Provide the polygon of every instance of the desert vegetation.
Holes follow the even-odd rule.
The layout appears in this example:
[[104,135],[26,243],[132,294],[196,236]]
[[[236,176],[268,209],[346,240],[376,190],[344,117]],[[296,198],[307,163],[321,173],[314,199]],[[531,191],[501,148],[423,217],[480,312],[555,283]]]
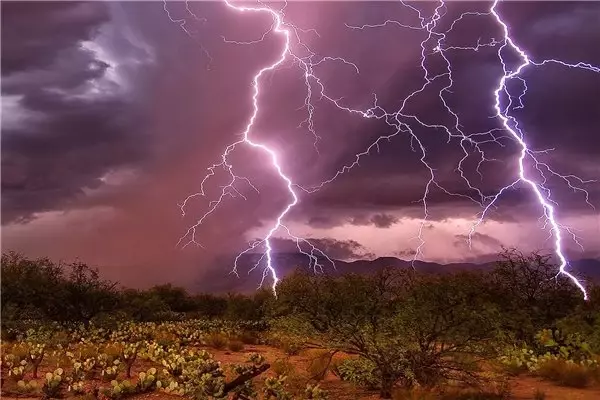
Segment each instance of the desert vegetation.
[[[600,289],[590,284],[588,301],[564,278],[558,275],[549,257],[509,250],[502,253],[494,269],[484,272],[465,272],[429,275],[410,270],[388,269],[364,275],[327,276],[299,271],[281,280],[276,298],[268,289],[248,295],[191,294],[178,287],[163,285],[144,290],[124,289],[116,283],[106,281],[84,263],[57,264],[47,259],[30,259],[15,253],[3,253],[1,290],[2,324],[1,384],[3,396],[20,397],[116,399],[147,394],[202,399],[331,399],[380,398],[415,399],[511,399],[514,380],[524,376],[557,387],[591,390],[600,383]],[[526,398],[550,398],[551,392],[535,387]]]

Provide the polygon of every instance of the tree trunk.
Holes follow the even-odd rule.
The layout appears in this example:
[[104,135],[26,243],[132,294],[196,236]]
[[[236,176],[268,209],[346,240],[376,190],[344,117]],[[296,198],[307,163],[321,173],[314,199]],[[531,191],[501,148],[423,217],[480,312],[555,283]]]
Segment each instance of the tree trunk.
[[33,363],[33,367],[32,376],[35,380],[36,379],[38,378],[38,373],[39,367],[43,359],[45,354],[43,352],[40,356],[40,358],[35,360]]
[[137,353],[135,354],[134,354],[132,358],[127,360],[126,363],[126,376],[127,378],[131,378],[131,370],[135,361],[137,357]]
[[392,374],[382,373],[381,382],[380,394],[380,398],[387,399],[391,399],[392,397],[392,389],[394,384],[394,380],[391,375]]

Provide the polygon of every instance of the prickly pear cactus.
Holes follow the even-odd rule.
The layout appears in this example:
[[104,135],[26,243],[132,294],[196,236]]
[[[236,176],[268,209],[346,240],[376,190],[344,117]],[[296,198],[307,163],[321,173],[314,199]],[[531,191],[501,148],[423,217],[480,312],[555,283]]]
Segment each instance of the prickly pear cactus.
[[185,389],[184,387],[179,385],[177,381],[171,381],[167,383],[167,381],[157,381],[156,385],[158,389],[166,393],[183,396],[185,393]]
[[124,380],[120,382],[116,380],[112,380],[110,388],[105,388],[101,389],[102,394],[107,397],[111,399],[119,399],[132,394],[136,393],[136,388],[128,380]]
[[101,375],[103,379],[111,381],[115,379],[117,376],[119,371],[119,367],[120,365],[119,360],[114,360],[113,365],[104,367],[101,372]]
[[265,399],[289,400],[293,399],[291,395],[286,389],[286,381],[287,377],[284,375],[280,375],[277,377],[269,377],[265,379],[264,383],[265,383],[263,391]]
[[76,381],[71,383],[70,383],[67,389],[70,392],[80,395],[85,393],[84,381]]
[[182,355],[176,354],[169,354],[162,359],[162,364],[165,368],[163,372],[165,372],[174,377],[179,377],[183,372],[184,367],[186,363],[186,359]]
[[42,386],[42,391],[47,398],[56,398],[60,392],[63,381],[63,368],[57,368],[54,372],[50,372],[46,373],[43,388]]
[[7,374],[17,380],[22,380],[25,374],[25,368],[26,364],[24,360],[20,362],[25,364],[20,365],[10,368]]
[[146,392],[152,390],[156,387],[156,375],[157,371],[155,368],[151,368],[144,372],[140,372],[138,375],[137,389],[141,392]]
[[29,394],[35,392],[39,387],[36,381],[32,380],[32,381],[19,380],[17,383],[17,391],[20,393],[25,394]]
[[320,388],[318,384],[316,385],[307,384],[305,391],[305,397],[306,399],[315,400],[328,400],[328,392]]

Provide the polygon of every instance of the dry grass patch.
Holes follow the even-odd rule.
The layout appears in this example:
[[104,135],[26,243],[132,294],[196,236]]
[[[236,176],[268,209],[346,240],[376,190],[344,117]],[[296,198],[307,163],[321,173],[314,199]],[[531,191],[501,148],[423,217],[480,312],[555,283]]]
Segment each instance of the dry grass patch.
[[328,350],[314,350],[307,353],[309,364],[307,368],[307,371],[310,378],[319,381],[323,380],[332,365],[332,359],[335,353]]
[[562,360],[548,360],[541,365],[536,373],[541,377],[553,381],[561,385],[576,388],[583,388],[589,386],[593,381],[597,381],[600,376],[600,370],[594,366],[587,366]]
[[244,350],[244,344],[242,341],[238,340],[230,340],[227,346],[230,351],[235,352],[239,352],[243,350]]
[[259,337],[257,333],[252,331],[243,331],[238,337],[238,338],[243,344],[248,345],[255,345],[259,343]]
[[228,338],[224,334],[216,332],[209,334],[206,338],[206,343],[208,346],[218,350],[222,350],[227,346],[228,342]]
[[292,362],[290,362],[288,358],[280,358],[276,360],[271,364],[271,369],[275,374],[280,375],[284,375],[289,376],[295,373],[295,367]]

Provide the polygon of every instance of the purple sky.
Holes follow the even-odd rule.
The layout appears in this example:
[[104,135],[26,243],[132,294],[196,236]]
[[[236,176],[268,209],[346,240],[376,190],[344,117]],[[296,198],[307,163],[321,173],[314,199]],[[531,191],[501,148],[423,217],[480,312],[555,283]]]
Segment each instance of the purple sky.
[[[223,255],[236,254],[268,230],[290,196],[262,153],[240,146],[231,156],[237,172],[248,177],[261,193],[242,183],[235,187],[247,198],[231,197],[198,229],[197,238],[205,248],[176,246],[179,239],[205,211],[227,180],[221,170],[207,185],[206,198],[194,198],[183,218],[178,204],[199,189],[207,167],[218,161],[222,150],[242,133],[251,113],[252,78],[260,68],[274,62],[281,52],[282,36],[269,32],[260,43],[241,45],[223,41],[254,41],[270,30],[273,20],[264,14],[239,14],[219,2],[189,2],[190,15],[185,2],[168,2],[166,14],[162,2],[2,3],[2,249],[71,260],[77,257],[101,269],[107,277],[138,286],[165,281],[189,284],[218,268],[226,278],[231,266],[222,264]],[[429,176],[409,135],[402,132],[361,159],[359,165],[313,194],[304,193],[284,223],[296,234],[310,239],[333,258],[350,259],[392,256],[410,259],[419,243],[415,238],[424,218],[421,200]],[[420,24],[416,11],[398,2],[293,2],[285,10],[285,20],[300,28],[292,47],[302,58],[310,47],[316,61],[325,57],[343,58],[360,69],[338,60],[322,62],[313,69],[331,96],[349,108],[370,108],[375,93],[382,108],[397,110],[405,98],[425,83],[420,63],[421,43],[428,33],[391,23],[379,28],[358,30],[347,27],[395,21],[413,26]],[[314,128],[320,139],[314,148],[314,135],[301,122],[306,118],[304,74],[297,63],[287,62],[261,81],[260,112],[250,136],[276,150],[286,174],[298,184],[310,188],[333,176],[380,136],[394,133],[387,124],[337,110],[328,102],[315,97]],[[551,65],[525,71],[528,93],[522,98],[524,107],[512,110],[533,150],[555,149],[537,157],[564,175],[574,174],[586,180],[600,179],[600,74]],[[474,235],[471,249],[465,240],[482,207],[433,187],[428,197],[428,220],[423,226],[423,260],[442,262],[487,260],[506,245],[524,250],[547,249],[551,245],[539,205],[525,185],[518,185],[503,196]],[[500,4],[499,11],[511,27],[514,40],[536,60],[551,58],[600,65],[600,2],[519,2]],[[464,133],[480,132],[500,127],[493,117],[493,91],[502,74],[496,46],[473,51],[448,51],[454,85],[443,97],[459,116]],[[600,216],[581,193],[545,171],[560,221],[578,235],[584,251],[567,235],[564,246],[571,258],[600,257]],[[481,147],[493,161],[482,164],[479,176],[474,169],[480,160],[473,148],[464,163],[465,177],[488,196],[516,179],[517,146],[503,131],[494,131],[499,143],[484,143]],[[474,195],[456,169],[463,155],[460,145],[440,129],[424,127],[405,117],[427,150],[426,159],[443,188],[460,195]],[[428,124],[454,125],[438,94],[449,78],[442,76],[409,101],[404,112]],[[445,46],[472,46],[503,37],[492,16],[469,16],[460,21],[447,36]],[[491,3],[470,1],[448,5],[437,29],[445,31],[462,12],[487,12]],[[588,192],[591,205],[600,205],[600,183],[590,182],[578,185]],[[430,55],[426,65],[433,76],[445,73],[440,56]],[[409,3],[430,19],[437,2]],[[277,240],[280,251],[292,249],[288,240]],[[532,177],[543,178],[531,167]],[[283,4],[268,3],[278,10]],[[286,239],[284,230],[275,236]]]

